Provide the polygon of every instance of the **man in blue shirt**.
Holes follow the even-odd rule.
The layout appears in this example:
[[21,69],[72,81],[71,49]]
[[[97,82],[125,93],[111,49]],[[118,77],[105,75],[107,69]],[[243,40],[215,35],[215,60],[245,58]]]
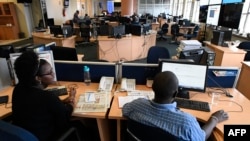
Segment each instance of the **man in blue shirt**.
[[152,88],[155,94],[153,101],[141,98],[133,101],[124,105],[122,110],[123,116],[124,116],[130,119],[141,123],[147,125],[160,128],[171,134],[184,140],[197,141],[205,141],[211,134],[213,130],[217,123],[221,122],[228,119],[228,114],[222,110],[220,110],[212,114],[212,115],[205,125],[201,127],[200,126],[196,118],[190,114],[186,113],[182,111],[176,107],[176,102],[173,102],[176,95],[178,91],[178,80],[174,73],[169,71],[164,71],[166,72],[161,72],[155,76]]

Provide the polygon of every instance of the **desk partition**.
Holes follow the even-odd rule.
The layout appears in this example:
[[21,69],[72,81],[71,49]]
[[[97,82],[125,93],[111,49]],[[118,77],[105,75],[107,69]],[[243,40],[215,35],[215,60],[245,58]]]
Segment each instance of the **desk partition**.
[[58,81],[70,81],[83,82],[83,68],[86,64],[90,69],[91,81],[94,82],[99,82],[102,76],[109,76],[117,78],[116,77],[116,63],[106,62],[96,62],[84,61],[80,62],[76,61],[60,61],[56,60],[55,62],[55,66],[57,78]]
[[207,74],[207,81],[206,86],[208,87],[212,87],[229,88],[235,88],[239,75],[240,71],[240,68],[236,67],[232,67],[214,66],[209,66]]

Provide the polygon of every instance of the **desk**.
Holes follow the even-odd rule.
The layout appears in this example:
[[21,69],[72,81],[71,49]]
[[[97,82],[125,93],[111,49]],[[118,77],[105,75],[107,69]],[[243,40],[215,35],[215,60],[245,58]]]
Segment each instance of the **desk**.
[[34,32],[33,34],[32,32],[33,40],[34,44],[42,44],[40,43],[46,44],[52,42],[56,42],[56,46],[70,47],[75,48],[75,40],[76,36],[74,35],[70,37],[64,38],[59,38],[55,37],[51,34],[46,34],[46,32]]
[[161,26],[160,28],[160,23],[158,22],[154,22],[150,24],[152,25],[152,30],[158,31],[159,29],[160,31]]
[[237,84],[236,88],[250,100],[250,89],[249,85],[250,81],[249,77],[250,75],[250,62],[244,62],[243,61],[242,66],[239,78]]
[[227,66],[232,67],[232,66],[236,67],[240,67],[240,69],[242,65],[241,62],[243,62],[246,53],[247,52],[241,49],[232,49],[228,47],[224,47],[216,45],[213,44],[207,41],[203,42],[205,43],[207,47],[214,51],[216,55],[215,54],[215,58],[214,65],[217,66]]
[[[204,122],[208,121],[208,120],[212,113],[218,110],[223,109],[229,114],[229,119],[225,121],[218,124],[217,125],[213,132],[214,141],[215,140],[219,140],[223,141],[224,129],[224,125],[227,124],[250,124],[250,101],[236,89],[229,89],[229,92],[235,97],[231,98],[224,96],[226,95],[221,95],[218,105],[211,105],[211,112],[204,112],[193,110],[186,109],[182,109],[182,110],[191,114],[195,116],[199,121]],[[121,121],[126,119],[122,116],[122,111],[118,106],[118,96],[126,96],[126,92],[119,92],[114,96],[111,108],[110,109],[109,115],[109,119],[116,119],[117,121],[117,141],[121,141],[121,128],[120,130]],[[196,100],[205,101],[211,103],[211,96],[210,96],[206,93],[204,93],[190,92],[190,96],[192,100]],[[136,89],[141,90],[150,90],[152,89],[145,87],[147,86],[142,85],[138,86],[137,84]],[[243,108],[243,112],[234,112],[237,111],[241,111],[241,108],[237,104],[240,104]],[[238,102],[237,103],[236,105],[234,102]]]
[[148,51],[150,47],[155,46],[156,42],[156,33],[151,33],[150,35],[142,36],[138,36],[122,37],[121,39],[109,38],[106,36],[98,36],[98,44],[99,59],[106,60],[112,62],[118,61],[122,59],[126,61],[131,61],[139,59],[146,58],[147,56]]
[[[96,118],[98,127],[99,133],[101,140],[102,141],[110,141],[109,125],[109,121],[106,117],[107,112],[100,112],[98,113],[73,113],[72,116],[78,118],[85,118],[83,117],[90,118]],[[88,86],[87,86],[82,82],[72,82],[60,81],[59,84],[62,85],[67,86],[70,84],[77,84],[78,88],[75,90],[77,91],[76,96],[76,101],[80,95],[87,91],[96,91],[98,88],[99,84],[97,83],[92,83]],[[2,119],[8,116],[9,115],[11,115],[12,109],[10,108],[5,108],[5,105],[0,105],[0,119]],[[11,102],[12,92],[14,87],[12,86],[9,87],[4,89],[0,91],[0,96],[7,95],[9,95],[9,102]],[[60,99],[65,99],[69,96],[66,95],[64,96],[60,96]],[[115,88],[114,86],[113,88]]]

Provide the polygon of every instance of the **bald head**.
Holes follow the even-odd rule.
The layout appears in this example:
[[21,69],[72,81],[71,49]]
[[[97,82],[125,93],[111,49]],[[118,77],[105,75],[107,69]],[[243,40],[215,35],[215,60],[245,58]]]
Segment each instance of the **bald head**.
[[154,80],[152,87],[153,90],[155,94],[155,99],[162,100],[167,100],[173,98],[174,94],[177,92],[178,88],[178,80],[176,76],[173,72],[169,71],[159,72],[155,77]]

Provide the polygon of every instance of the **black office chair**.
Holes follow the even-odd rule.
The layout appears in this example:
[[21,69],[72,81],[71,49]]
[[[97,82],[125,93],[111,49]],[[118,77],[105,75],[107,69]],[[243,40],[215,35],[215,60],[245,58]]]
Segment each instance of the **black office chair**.
[[183,36],[184,34],[179,32],[179,25],[177,24],[173,24],[172,26],[171,24],[171,28],[172,40],[175,41],[173,42],[178,44],[177,38],[180,36]]
[[[1,120],[0,121],[0,137],[1,141],[39,141],[38,138],[31,133],[29,131],[17,126],[5,121]],[[75,141],[80,141],[80,138],[76,130],[76,128],[72,127],[70,128],[60,136],[58,137],[56,141],[64,141],[70,139],[77,140]],[[74,135],[74,137],[71,136]]]
[[182,36],[188,40],[193,39],[191,38],[196,38],[198,34],[199,30],[199,26],[197,25],[196,24],[193,30],[193,33],[188,32],[190,33],[186,34],[185,34]]
[[129,141],[167,141],[165,140],[172,141],[182,141],[184,140],[179,137],[175,136],[165,131],[164,130],[157,127],[155,127],[143,124],[130,119],[129,119],[127,123],[127,130]]
[[89,25],[85,24],[86,23],[81,23],[80,28],[80,34],[83,39],[84,42],[90,42],[90,30],[91,30]]
[[170,59],[170,57],[171,59],[170,54],[167,48],[158,46],[152,46],[149,50],[147,56],[147,63],[153,63],[158,64],[159,58]]
[[166,40],[168,39],[164,36],[167,34],[169,25],[166,23],[164,23],[161,28],[161,30],[156,33],[161,37],[156,38],[158,39],[156,40]]
[[241,42],[238,47],[240,49],[242,49],[246,51],[247,52],[244,58],[244,61],[250,61],[250,42],[248,41],[243,41],[245,42]]

